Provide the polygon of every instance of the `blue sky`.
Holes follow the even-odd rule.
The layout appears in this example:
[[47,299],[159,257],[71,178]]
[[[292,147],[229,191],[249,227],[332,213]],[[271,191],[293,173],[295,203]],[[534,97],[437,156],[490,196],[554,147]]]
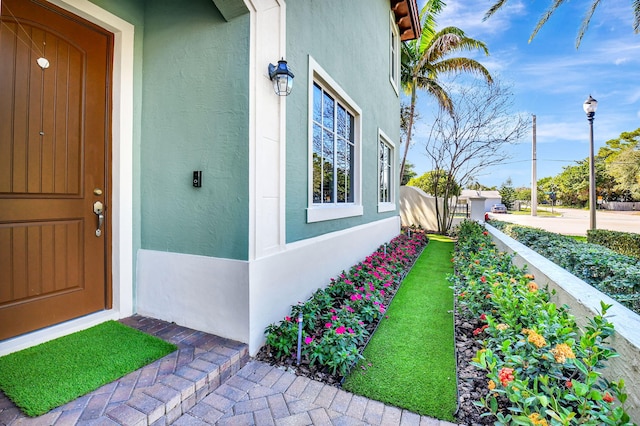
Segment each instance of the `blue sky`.
[[[576,35],[591,0],[568,2],[560,6],[530,44],[528,39],[539,18],[551,0],[509,0],[506,6],[484,23],[481,18],[495,0],[445,0],[447,5],[437,20],[439,28],[450,25],[460,27],[471,37],[484,41],[491,52],[489,57],[471,52],[464,55],[481,61],[492,74],[511,87],[514,94],[514,112],[537,115],[537,177],[554,176],[562,171],[562,167],[589,156],[589,127],[582,105],[590,94],[599,102],[594,123],[594,143],[596,152],[607,140],[618,137],[621,132],[634,130],[640,127],[640,35],[633,34],[631,1],[604,1],[597,9],[579,49],[575,48]],[[531,131],[525,139],[507,149],[505,163],[485,170],[476,179],[481,183],[488,186],[499,186],[510,177],[515,187],[531,185]],[[407,159],[413,163],[419,175],[432,169],[424,151],[424,141],[436,103],[422,92],[418,99],[418,109],[423,118],[416,126],[414,142]],[[423,6],[425,0],[418,0],[419,6]]]

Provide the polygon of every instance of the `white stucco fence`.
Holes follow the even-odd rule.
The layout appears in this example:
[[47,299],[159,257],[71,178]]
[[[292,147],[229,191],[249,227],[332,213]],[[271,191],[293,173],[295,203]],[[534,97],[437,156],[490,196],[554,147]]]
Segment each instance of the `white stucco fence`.
[[527,270],[534,275],[537,283],[556,291],[551,300],[558,305],[567,304],[581,327],[585,325],[588,318],[594,317],[600,309],[601,301],[613,306],[607,312],[607,319],[614,324],[615,333],[611,340],[611,345],[621,356],[609,360],[602,375],[613,382],[624,378],[628,399],[624,407],[635,422],[640,421],[640,316],[559,266],[488,224],[486,227],[498,249],[508,253],[516,253],[512,263],[520,267],[527,265]]

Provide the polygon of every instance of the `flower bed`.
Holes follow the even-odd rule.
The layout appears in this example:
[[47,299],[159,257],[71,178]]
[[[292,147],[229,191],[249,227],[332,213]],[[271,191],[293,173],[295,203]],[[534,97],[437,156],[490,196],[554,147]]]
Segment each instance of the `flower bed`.
[[306,302],[292,306],[291,314],[279,323],[269,325],[266,329],[266,343],[256,357],[274,364],[295,366],[297,362],[298,318],[302,314],[302,325],[301,366],[296,366],[308,376],[330,383],[338,383],[348,372],[350,367],[359,359],[369,337],[384,314],[388,305],[404,277],[429,240],[422,230],[410,229],[398,236],[349,270],[330,282],[326,288],[317,290]]
[[572,238],[538,229],[499,221],[491,221],[490,224],[575,275],[602,292],[610,296],[635,312],[640,314],[640,268],[637,264],[638,259],[620,254],[596,244],[588,244],[576,241]]
[[459,228],[459,239],[453,260],[456,273],[452,278],[457,296],[459,313],[475,321],[477,325],[473,333],[483,346],[471,363],[485,373],[487,378],[485,395],[474,403],[498,424],[540,425],[557,424],[622,425],[631,423],[622,405],[626,399],[623,381],[608,382],[601,377],[601,371],[607,360],[618,355],[608,342],[613,333],[613,326],[605,317],[608,306],[602,303],[602,312],[591,320],[581,333],[567,305],[559,307],[549,301],[550,295],[535,282],[533,276],[512,264],[510,255],[497,251],[486,231],[477,223],[465,221]]

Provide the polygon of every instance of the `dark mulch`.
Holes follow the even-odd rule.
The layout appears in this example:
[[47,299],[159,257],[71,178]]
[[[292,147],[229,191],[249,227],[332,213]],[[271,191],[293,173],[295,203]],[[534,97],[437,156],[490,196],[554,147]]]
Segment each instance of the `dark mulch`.
[[492,416],[480,417],[482,412],[480,408],[474,405],[472,401],[479,401],[488,394],[488,380],[483,372],[470,364],[471,360],[482,347],[473,335],[473,330],[483,325],[475,320],[468,320],[464,318],[456,311],[455,322],[455,333],[457,357],[458,390],[459,402],[459,406],[457,414],[458,423],[468,425],[493,425]]

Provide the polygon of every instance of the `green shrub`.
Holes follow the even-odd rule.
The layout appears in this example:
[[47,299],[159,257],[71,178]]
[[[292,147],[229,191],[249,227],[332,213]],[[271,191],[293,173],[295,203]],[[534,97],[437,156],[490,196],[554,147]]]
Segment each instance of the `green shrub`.
[[491,225],[525,245],[624,305],[635,312],[640,314],[640,270],[637,259],[617,253],[612,250],[597,244],[579,242],[570,237],[549,232],[539,229],[497,221],[491,221]]
[[640,234],[595,229],[597,230],[587,230],[587,240],[589,243],[598,244],[608,248],[618,253],[629,256],[640,258]]
[[602,311],[581,331],[566,305],[559,307],[550,302],[550,294],[536,284],[532,275],[510,263],[511,256],[498,251],[483,228],[475,222],[465,221],[460,225],[458,242],[453,260],[456,273],[452,278],[460,311],[470,322],[479,325],[472,333],[483,345],[471,363],[487,373],[487,394],[473,402],[484,411],[483,416],[491,416],[498,425],[631,425],[629,417],[623,407],[627,398],[623,380],[609,382],[600,375],[606,361],[619,355],[610,347],[609,338],[614,334],[613,325],[605,317],[609,305],[601,304]]

